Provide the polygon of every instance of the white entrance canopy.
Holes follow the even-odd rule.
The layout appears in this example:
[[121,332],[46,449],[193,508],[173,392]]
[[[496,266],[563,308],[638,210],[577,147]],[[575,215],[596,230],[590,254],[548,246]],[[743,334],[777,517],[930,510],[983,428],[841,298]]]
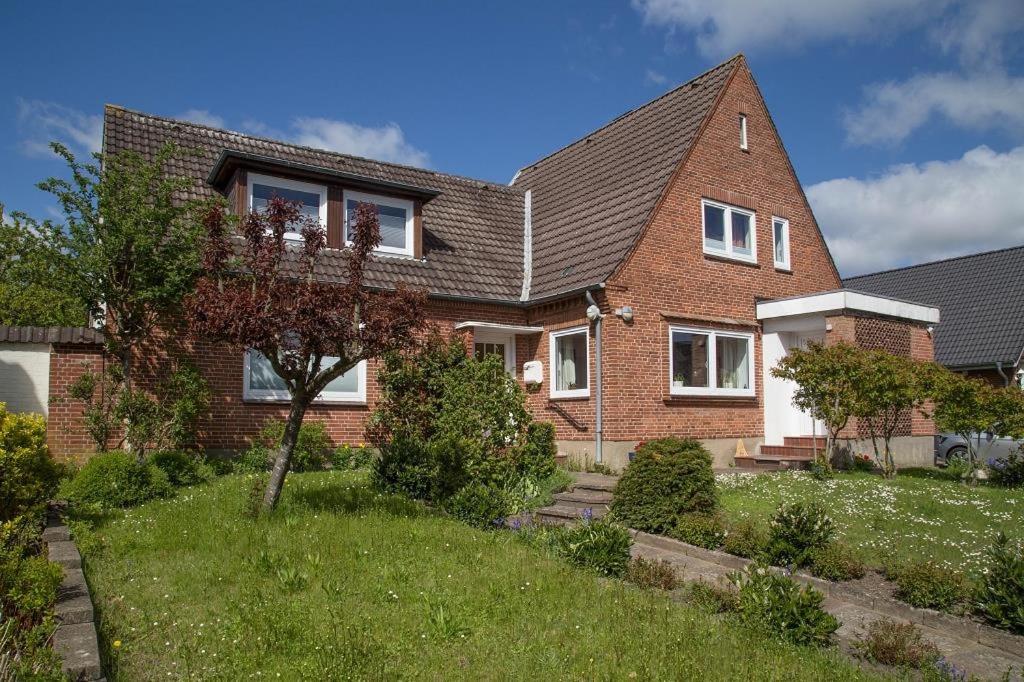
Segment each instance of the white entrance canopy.
[[513,325],[476,321],[464,321],[454,325],[456,330],[471,328],[477,331],[481,331],[498,332],[506,334],[534,334],[543,332],[543,326],[537,326]]
[[769,320],[806,315],[819,315],[840,314],[844,312],[862,313],[908,320],[928,324],[938,324],[940,316],[939,309],[917,303],[845,289],[841,289],[802,296],[759,302],[756,306],[756,316],[758,320]]

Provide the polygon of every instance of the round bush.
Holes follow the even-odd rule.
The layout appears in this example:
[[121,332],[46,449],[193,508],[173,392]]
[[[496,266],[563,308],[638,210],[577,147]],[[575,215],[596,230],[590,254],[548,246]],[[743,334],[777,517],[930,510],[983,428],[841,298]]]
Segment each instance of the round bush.
[[708,549],[716,549],[722,546],[726,534],[723,522],[716,514],[685,514],[680,516],[674,528],[670,529],[669,536],[686,543]]
[[717,506],[717,497],[710,453],[698,441],[669,437],[643,443],[638,449],[634,460],[625,470],[615,490],[612,510],[617,520],[628,527],[652,533],[664,533],[675,527],[681,515],[695,513],[713,513]]
[[[323,470],[333,455],[333,445],[327,432],[325,423],[321,421],[306,421],[301,424],[297,441],[293,451],[289,467],[290,471],[298,472]],[[285,430],[286,422],[279,420],[270,420],[263,427],[258,438],[258,443],[263,446],[267,456],[271,461],[276,455]]]
[[854,550],[844,543],[834,541],[822,547],[810,551],[809,562],[811,573],[820,578],[836,582],[858,579],[865,575],[865,567],[863,562]]
[[599,520],[580,523],[573,527],[562,531],[557,537],[556,546],[558,553],[576,565],[594,570],[603,575],[613,577],[621,577],[628,567],[632,540],[627,529],[616,524]]
[[965,601],[969,593],[967,582],[962,575],[930,561],[909,564],[899,568],[896,576],[897,596],[910,605],[921,608],[931,608],[941,610],[949,610]]
[[827,645],[840,624],[835,617],[823,610],[824,594],[810,587],[800,585],[791,578],[777,574],[765,568],[752,565],[744,572],[735,576],[734,581],[739,590],[738,610],[741,622],[777,636],[798,645]]
[[502,490],[479,483],[471,483],[452,495],[445,503],[445,509],[454,517],[474,527],[485,529],[490,529],[502,525],[509,509],[505,494]]
[[212,467],[201,459],[197,454],[184,451],[171,450],[156,452],[149,456],[149,462],[164,472],[171,484],[178,487],[193,485],[209,481],[215,477],[215,473]]
[[0,521],[8,521],[30,509],[46,502],[56,489],[61,470],[51,457],[46,446],[46,425],[43,417],[35,414],[7,412],[4,403],[0,402],[0,503]]
[[978,592],[978,609],[983,617],[997,627],[1009,630],[1019,635],[1024,635],[1024,544],[1019,540],[1013,543],[1001,532],[996,541],[989,550],[989,566]]
[[155,498],[170,496],[173,489],[165,473],[159,468],[147,462],[140,463],[135,456],[124,452],[114,451],[95,455],[91,457],[75,476],[62,487],[62,495],[72,502],[79,504],[94,504],[104,508],[131,507]]
[[437,469],[431,450],[426,444],[414,438],[399,437],[381,447],[381,457],[374,462],[371,474],[371,482],[378,491],[386,493],[400,493],[416,499],[429,499],[432,492]]
[[723,543],[723,551],[741,557],[754,559],[763,556],[768,544],[768,537],[766,529],[761,525],[751,520],[742,520],[727,530]]
[[791,565],[804,566],[809,560],[812,551],[826,546],[831,541],[834,530],[834,523],[826,514],[823,507],[816,502],[787,504],[780,505],[770,524],[767,554],[773,564],[781,566]]

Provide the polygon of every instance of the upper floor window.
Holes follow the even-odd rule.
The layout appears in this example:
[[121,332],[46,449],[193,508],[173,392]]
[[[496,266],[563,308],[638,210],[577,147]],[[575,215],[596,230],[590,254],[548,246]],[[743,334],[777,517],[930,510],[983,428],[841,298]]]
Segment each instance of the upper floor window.
[[[245,354],[243,388],[243,399],[250,401],[260,401],[277,402],[290,400],[290,395],[284,381],[273,369],[269,360],[258,351],[250,350]],[[366,361],[363,361],[328,384],[315,400],[323,402],[366,403]],[[337,357],[323,357],[321,367],[329,367],[338,361]]]
[[[301,214],[318,220],[323,227],[327,225],[327,190],[325,186],[282,178],[250,173],[248,185],[248,206],[251,211],[264,211],[270,199],[276,196],[291,201],[300,203]],[[301,225],[295,224],[290,226],[285,235],[286,240],[301,241]]]
[[755,396],[753,380],[754,375],[753,360],[754,343],[752,334],[677,327],[672,326],[669,331],[670,339],[670,395],[698,395]]
[[739,114],[739,132],[740,150],[748,150],[747,125],[747,118],[745,114]]
[[589,396],[589,332],[587,326],[550,333],[550,358],[552,379],[550,394],[552,398],[573,398]]
[[704,199],[702,203],[704,248],[705,253],[756,263],[756,229],[755,216],[753,212],[728,205]]
[[773,225],[773,236],[774,264],[776,269],[791,270],[789,236],[789,221],[783,218],[773,217],[772,221]]
[[345,217],[344,235],[346,244],[352,244],[351,231],[355,229],[356,209],[359,203],[370,203],[377,207],[379,218],[381,240],[376,252],[413,256],[414,209],[413,201],[347,190],[344,193]]

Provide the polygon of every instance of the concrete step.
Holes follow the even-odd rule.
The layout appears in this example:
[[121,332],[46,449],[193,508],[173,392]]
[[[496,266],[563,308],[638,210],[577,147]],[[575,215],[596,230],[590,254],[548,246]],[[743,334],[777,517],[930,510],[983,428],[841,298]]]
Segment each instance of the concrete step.
[[553,496],[557,504],[563,506],[575,507],[581,509],[592,507],[607,507],[611,504],[613,497],[610,492],[599,490],[591,490],[579,488],[566,492],[558,493]]
[[816,444],[819,449],[823,449],[826,444],[826,437],[822,436],[788,436],[784,438],[784,445],[792,446],[814,447]]
[[769,455],[756,455],[752,456],[738,456],[734,458],[736,468],[760,471],[781,471],[807,468],[812,459],[801,457],[789,457]]
[[[815,449],[810,446],[800,446],[784,445],[780,446],[764,445],[760,445],[758,456],[771,456],[784,457],[788,459],[799,459],[804,458],[808,460],[813,460],[815,453]],[[817,451],[821,453],[821,447]]]
[[[578,521],[583,517],[585,509],[563,505],[564,504],[556,504],[551,506],[542,508],[536,511],[536,516],[538,523],[549,525],[565,525],[574,523]],[[603,518],[607,513],[607,509],[603,507],[591,508],[592,514],[592,518],[597,519]]]
[[613,492],[619,480],[617,476],[579,472],[574,472],[572,475],[574,479],[572,489],[577,490],[581,489],[588,490]]

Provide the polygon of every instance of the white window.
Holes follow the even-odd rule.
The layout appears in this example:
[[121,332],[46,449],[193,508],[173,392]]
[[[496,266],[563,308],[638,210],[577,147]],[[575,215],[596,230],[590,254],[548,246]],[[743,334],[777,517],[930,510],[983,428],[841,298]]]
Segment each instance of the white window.
[[745,114],[739,114],[739,125],[740,147],[741,150],[748,150],[747,129],[747,118]]
[[752,334],[671,326],[669,330],[670,359],[669,368],[670,395],[751,396],[755,395],[754,382],[754,343]]
[[753,212],[725,204],[703,199],[702,208],[704,247],[705,253],[756,263],[756,218]]
[[587,327],[580,327],[550,333],[550,359],[552,379],[550,393],[551,398],[576,398],[589,396],[589,331]]
[[[251,350],[245,353],[243,388],[243,399],[249,401],[264,401],[273,402],[288,401],[290,396],[283,379],[275,373],[268,359],[257,351]],[[327,385],[317,398],[316,402],[353,403],[366,403],[366,362],[362,361],[356,366]],[[338,361],[336,357],[323,357],[322,367],[328,367]]]
[[483,330],[476,330],[474,337],[474,357],[479,360],[489,355],[496,355],[501,358],[506,370],[515,378],[515,335]]
[[413,255],[414,210],[412,201],[346,190],[344,194],[345,218],[344,236],[346,244],[352,244],[351,232],[355,229],[356,210],[359,203],[370,203],[377,207],[380,226],[381,240],[376,252],[409,256]]
[[773,240],[774,264],[776,269],[791,270],[789,238],[789,221],[782,218],[772,217],[773,229]]
[[[326,229],[327,219],[327,191],[326,186],[257,174],[248,174],[248,205],[250,211],[263,211],[272,197],[277,196],[290,201],[299,202],[303,216],[317,219]],[[295,225],[294,229],[290,229],[285,233],[285,238],[292,241],[301,241],[300,225]]]

